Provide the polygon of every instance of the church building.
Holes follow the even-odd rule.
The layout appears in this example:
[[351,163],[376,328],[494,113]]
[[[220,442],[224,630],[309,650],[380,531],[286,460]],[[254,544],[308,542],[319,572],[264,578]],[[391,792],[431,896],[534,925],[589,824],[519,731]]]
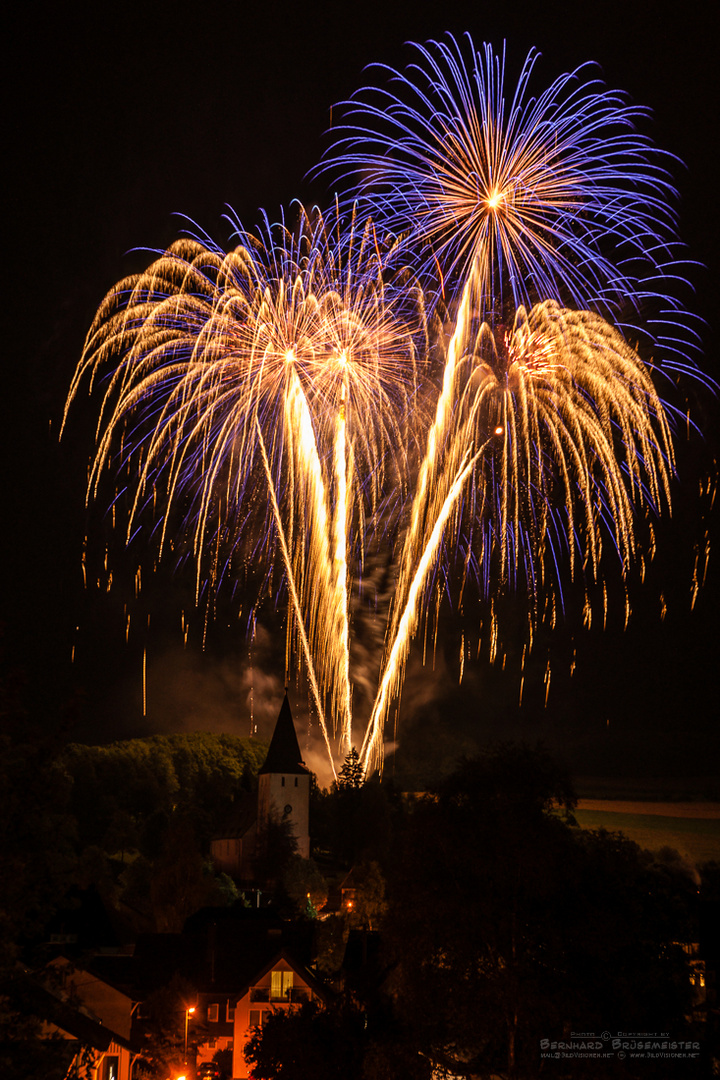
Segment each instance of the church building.
[[305,858],[310,856],[309,818],[310,773],[302,761],[300,748],[286,692],[283,701],[265,762],[259,772],[258,807],[257,819],[260,832],[274,815],[290,822],[298,847],[298,853]]
[[286,692],[277,720],[266,759],[259,773],[257,799],[253,797],[251,803],[239,805],[234,819],[227,829],[211,842],[211,854],[216,867],[237,879],[252,880],[257,838],[272,819],[289,821],[301,857],[310,858],[309,820],[310,772],[303,762],[288,698]]

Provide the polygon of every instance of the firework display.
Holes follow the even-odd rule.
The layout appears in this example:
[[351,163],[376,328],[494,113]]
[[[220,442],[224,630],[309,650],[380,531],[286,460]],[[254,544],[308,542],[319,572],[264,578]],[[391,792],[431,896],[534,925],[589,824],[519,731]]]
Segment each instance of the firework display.
[[[235,223],[237,245],[229,253],[196,236],[177,241],[141,274],[117,283],[98,310],[71,387],[64,417],[83,386],[100,390],[97,448],[89,474],[88,499],[99,497],[106,472],[129,498],[125,540],[144,535],[160,556],[182,549],[195,566],[196,600],[225,583],[250,587],[250,567],[264,566],[258,596],[272,588],[286,606],[287,669],[303,669],[331,763],[357,743],[366,772],[381,768],[388,721],[397,709],[411,643],[443,601],[471,588],[490,602],[507,589],[527,597],[528,647],[540,615],[542,590],[561,590],[563,572],[587,588],[602,577],[603,541],[610,538],[623,577],[637,554],[636,518],[668,510],[674,462],[670,414],[650,375],[660,365],[674,372],[689,368],[680,308],[667,285],[674,242],[670,184],[660,156],[632,126],[642,113],[596,83],[565,74],[536,98],[528,92],[538,54],[530,52],[515,90],[506,94],[504,56],[450,39],[421,48],[408,73],[390,72],[392,90],[365,90],[349,104],[323,167],[343,174],[350,193],[326,214],[299,208],[292,223],[264,221],[255,233]],[[353,638],[357,607],[373,587],[367,567],[381,561],[392,582],[377,661],[375,697],[366,716],[354,717]],[[629,334],[649,305],[655,321],[640,343]]]
[[[673,254],[677,246],[673,205],[675,193],[667,170],[671,160],[634,127],[647,113],[593,77],[591,63],[563,75],[535,97],[531,92],[538,51],[529,52],[515,87],[506,87],[504,50],[499,56],[488,43],[478,50],[468,34],[459,41],[448,34],[447,40],[414,46],[415,60],[404,73],[377,65],[388,86],[366,87],[345,104],[320,171],[354,181],[349,198],[365,200],[374,219],[405,239],[436,293],[438,276],[449,295],[458,296],[470,276],[474,282],[473,306],[483,318],[507,318],[507,309],[554,299],[562,305],[596,310],[630,324],[638,310],[651,303],[661,311],[656,332],[667,346],[675,336],[680,308],[669,285],[680,271]],[[688,348],[684,334],[673,342],[682,357]]]

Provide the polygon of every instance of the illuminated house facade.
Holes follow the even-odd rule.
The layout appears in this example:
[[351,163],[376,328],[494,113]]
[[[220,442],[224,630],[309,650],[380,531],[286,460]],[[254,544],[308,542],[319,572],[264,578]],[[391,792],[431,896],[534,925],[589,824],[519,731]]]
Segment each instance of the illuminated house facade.
[[281,951],[272,961],[258,971],[237,1002],[234,1014],[233,1080],[247,1080],[250,1074],[244,1055],[244,1048],[254,1029],[262,1028],[270,1012],[290,1010],[305,1002],[324,997],[326,992],[310,971],[298,963],[286,951]]
[[[197,1049],[197,1066],[210,1061],[218,1051],[234,1049],[240,1036],[239,1050],[243,1051],[249,1021],[249,1009],[262,1011],[271,1008],[271,1003],[290,1005],[298,996],[297,987],[306,983],[316,994],[318,985],[306,968],[313,960],[314,930],[306,921],[286,920],[269,908],[205,908],[189,918],[181,935],[148,935],[139,941],[135,959],[138,978],[145,972],[155,975],[156,983],[146,985],[147,992],[168,984],[177,974],[188,989],[187,1004],[194,1009],[188,1020],[189,1045]],[[246,1004],[251,989],[266,985],[265,1002]],[[293,971],[292,980],[287,976],[269,974],[273,969]],[[253,1016],[253,1023],[261,1024],[263,1018]],[[242,1016],[238,1030],[238,1002]]]

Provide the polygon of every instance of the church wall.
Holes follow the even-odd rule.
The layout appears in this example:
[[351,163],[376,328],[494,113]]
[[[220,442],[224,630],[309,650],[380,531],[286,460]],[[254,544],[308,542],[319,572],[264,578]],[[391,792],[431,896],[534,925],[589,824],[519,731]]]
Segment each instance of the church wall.
[[309,832],[309,802],[310,774],[266,773],[259,776],[258,807],[258,824],[267,822],[273,810],[281,820],[290,820],[298,846],[298,853],[305,858],[309,858],[310,851]]

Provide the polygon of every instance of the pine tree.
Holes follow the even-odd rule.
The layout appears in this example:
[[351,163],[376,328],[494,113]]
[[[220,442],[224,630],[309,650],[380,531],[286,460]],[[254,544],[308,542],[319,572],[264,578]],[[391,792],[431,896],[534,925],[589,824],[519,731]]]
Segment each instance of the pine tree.
[[350,751],[345,760],[339,774],[337,783],[339,788],[343,789],[352,788],[360,788],[364,782],[364,769],[357,750],[353,747]]

